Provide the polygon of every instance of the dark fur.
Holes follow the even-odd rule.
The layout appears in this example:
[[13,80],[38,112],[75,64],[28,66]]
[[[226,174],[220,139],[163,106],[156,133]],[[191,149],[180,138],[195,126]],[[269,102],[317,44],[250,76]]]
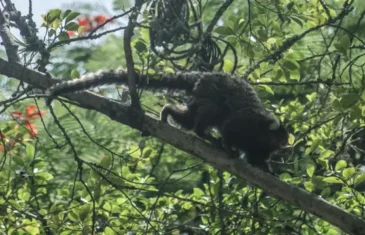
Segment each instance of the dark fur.
[[255,114],[247,115],[244,110],[232,115],[225,121],[220,129],[224,145],[242,150],[244,150],[246,157],[249,163],[262,169],[268,171],[269,169],[267,161],[271,153],[287,145],[288,133],[282,123],[275,129],[270,129],[270,125],[275,125],[276,120],[268,118],[266,115]]
[[[185,72],[187,73],[167,74],[163,74],[157,79],[147,79],[147,77],[142,75],[137,76],[137,84],[144,85],[146,89],[166,88],[167,89],[180,89],[192,93],[192,99],[183,107],[176,105],[169,104],[164,107],[161,112],[161,120],[166,123],[169,116],[182,127],[188,130],[193,130],[200,137],[210,140],[215,140],[212,136],[206,133],[211,127],[217,128],[221,134],[222,138],[222,142],[225,147],[230,149],[234,147],[245,152],[248,162],[263,169],[267,170],[266,162],[272,152],[287,144],[288,134],[286,130],[276,117],[267,111],[255,91],[248,82],[242,79],[234,78],[230,75],[222,73],[200,72]],[[79,90],[107,84],[127,84],[127,77],[124,71],[115,71],[101,73],[96,75],[92,74],[82,79],[57,84],[49,89],[50,96],[54,96],[65,93],[78,91]],[[276,125],[276,129],[271,127]]]

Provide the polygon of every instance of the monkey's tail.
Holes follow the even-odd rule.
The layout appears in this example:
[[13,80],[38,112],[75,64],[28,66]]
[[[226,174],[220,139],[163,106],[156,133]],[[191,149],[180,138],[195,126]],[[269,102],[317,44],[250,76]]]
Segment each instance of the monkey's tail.
[[[128,76],[126,71],[120,70],[112,70],[110,71],[104,71],[97,73],[91,73],[84,76],[82,78],[69,81],[64,81],[56,84],[52,86],[48,89],[47,93],[50,97],[54,97],[60,95],[68,93],[72,93],[99,86],[111,84],[128,84]],[[136,74],[136,84],[140,87],[151,90],[160,89],[171,89],[184,90],[188,92],[192,91],[196,82],[202,77],[203,73],[199,72],[178,72],[180,73],[172,74],[168,73],[156,75],[157,78]]]

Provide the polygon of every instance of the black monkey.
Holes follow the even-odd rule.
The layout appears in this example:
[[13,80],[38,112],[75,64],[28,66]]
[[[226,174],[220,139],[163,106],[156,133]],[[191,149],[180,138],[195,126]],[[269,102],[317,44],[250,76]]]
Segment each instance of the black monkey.
[[[235,77],[231,75],[219,72],[182,72],[174,74],[162,74],[158,79],[148,78],[144,75],[137,75],[137,84],[143,84],[145,89],[177,89],[184,90],[191,93],[191,100],[184,105],[175,105],[169,104],[165,105],[161,112],[161,121],[167,122],[169,116],[182,127],[188,130],[193,130],[200,137],[213,141],[216,139],[206,133],[212,126],[220,132],[223,146],[228,149],[235,148],[244,152],[249,163],[262,169],[267,170],[266,160],[270,157],[270,153],[281,148],[287,144],[288,137],[288,133],[283,125],[274,115],[267,111],[258,96],[256,92],[246,80]],[[127,84],[127,76],[125,71],[110,71],[99,74],[90,74],[85,78],[60,83],[53,86],[48,90],[51,97],[66,93],[73,92],[97,86],[108,84]]]

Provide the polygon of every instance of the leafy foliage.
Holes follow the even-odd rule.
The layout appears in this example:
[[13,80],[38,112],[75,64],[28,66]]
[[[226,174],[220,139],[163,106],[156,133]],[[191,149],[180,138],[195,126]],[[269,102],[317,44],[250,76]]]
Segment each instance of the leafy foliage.
[[[339,229],[318,218],[275,198],[225,172],[221,172],[189,155],[152,138],[143,138],[133,129],[116,123],[93,111],[77,108],[64,102],[56,102],[50,111],[42,101],[20,94],[16,84],[8,83],[6,95],[1,94],[0,151],[0,230],[8,234],[184,234],[340,234]],[[272,167],[280,179],[318,195],[341,208],[364,218],[365,191],[364,154],[364,78],[363,65],[364,35],[361,31],[365,9],[361,1],[355,1],[356,14],[344,14],[342,4],[335,0],[324,1],[233,1],[224,10],[222,1],[201,1],[200,14],[202,30],[208,27],[221,8],[224,12],[210,35],[220,39],[215,42],[223,53],[227,41],[234,48],[238,59],[236,73],[243,75],[255,86],[266,106],[278,115],[287,125],[291,133],[290,142],[291,148],[280,151],[272,159]],[[27,38],[22,42],[25,48],[38,54],[38,67],[47,66],[54,77],[74,78],[91,71],[125,67],[122,37],[117,33],[111,35],[103,28],[86,29],[79,21],[87,18],[73,10],[54,9],[43,15],[43,26],[48,28],[46,46],[50,56],[31,47]],[[148,73],[171,72],[196,66],[200,50],[188,52],[183,43],[176,47],[190,56],[175,60],[152,49],[148,27],[156,27],[147,8],[142,8],[132,45],[136,71]],[[168,101],[181,99],[181,94],[153,94],[140,90],[144,110],[157,117],[160,107]],[[233,71],[235,56],[232,50],[224,55],[222,68],[217,64],[211,70]],[[111,98],[119,99],[123,94],[122,89],[110,86],[93,90]],[[36,107],[39,116],[32,118],[26,115],[25,107]],[[281,50],[292,37],[304,35],[286,50]],[[115,1],[116,10],[121,10],[127,1]],[[196,48],[206,39],[197,37]],[[109,27],[117,25],[119,18],[115,17]],[[9,96],[9,90],[15,94],[14,99]],[[71,38],[68,30],[76,33]],[[90,41],[95,38],[102,38],[97,42]],[[29,132],[30,127],[38,132]],[[341,16],[338,21],[331,21]],[[279,51],[278,56],[271,56]]]

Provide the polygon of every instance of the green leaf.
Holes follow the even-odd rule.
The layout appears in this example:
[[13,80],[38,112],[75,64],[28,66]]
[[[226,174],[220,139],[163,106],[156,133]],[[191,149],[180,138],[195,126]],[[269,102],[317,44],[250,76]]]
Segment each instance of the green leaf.
[[51,36],[55,35],[56,31],[54,29],[50,29],[48,33],[48,37],[53,37]]
[[347,162],[344,160],[340,160],[336,163],[335,170],[337,171],[347,166]]
[[53,175],[47,172],[40,172],[36,174],[35,178],[38,179],[46,181],[52,180],[53,179]]
[[101,197],[102,189],[101,190],[102,184],[98,183],[97,185],[96,183],[94,190],[94,194],[93,196],[95,201],[99,201],[100,197]]
[[274,95],[274,91],[271,89],[272,88],[267,85],[259,85],[259,87],[263,88],[266,92],[272,95]]
[[77,211],[80,219],[80,221],[84,222],[88,217],[88,216],[92,214],[90,213],[91,209],[91,205],[87,204],[86,205],[82,205]]
[[290,182],[292,178],[290,174],[288,173],[284,173],[280,175],[280,179],[285,182]]
[[348,179],[355,174],[356,171],[354,167],[349,167],[351,168],[347,168],[342,171],[342,176],[346,179]]
[[290,73],[290,79],[292,80],[299,81],[300,79],[300,74],[299,70],[291,70]]
[[220,27],[216,27],[216,29],[214,31],[219,34],[224,35],[235,35],[235,32],[230,28],[226,26],[218,26]]
[[317,93],[310,93],[312,94],[307,94],[306,97],[307,98],[309,102],[313,102],[317,97]]
[[69,38],[69,36],[67,32],[64,31],[60,33],[58,37],[59,40],[62,41],[70,39]]
[[341,104],[344,109],[345,109],[349,108],[355,104],[359,101],[359,96],[355,93],[349,93],[351,94],[347,94],[341,98]]
[[347,50],[345,48],[344,49],[340,43],[335,43],[333,44],[334,46],[337,50],[338,51],[343,54],[343,55],[347,57]]
[[365,182],[365,173],[364,173],[362,174],[361,174],[357,176],[356,177],[354,182],[355,184],[359,184],[363,182],[364,180]]
[[314,186],[312,182],[310,181],[306,181],[304,184],[305,189],[310,192],[312,192],[314,188]]
[[324,150],[326,151],[322,151],[319,157],[320,158],[328,158],[334,154],[335,153],[331,150]]
[[111,166],[112,161],[112,157],[110,155],[106,155],[108,156],[103,157],[100,162],[100,165],[104,167],[105,168],[109,168],[110,164]]
[[321,195],[323,198],[326,198],[330,195],[331,191],[330,187],[326,187],[322,190]]
[[62,15],[61,19],[65,19],[65,16],[66,18],[69,14],[69,13],[73,12],[72,11],[68,9],[69,10],[64,11]]
[[303,27],[303,23],[302,19],[298,18],[300,17],[291,16],[290,19],[292,20],[300,26]]
[[342,110],[342,106],[340,101],[337,99],[336,99],[332,101],[332,106],[333,110],[337,111],[341,111]]
[[87,29],[86,26],[81,26],[77,29],[79,30],[77,31],[79,35],[84,34],[82,33],[86,32]]
[[280,26],[279,22],[275,21],[273,21],[272,24],[272,28],[277,32],[281,33],[282,31],[280,27]]
[[314,173],[315,169],[315,166],[313,165],[309,165],[306,170],[307,173],[309,177],[312,177]]
[[276,44],[276,40],[277,42],[276,38],[270,38],[265,42],[270,45],[272,44]]
[[67,15],[65,22],[66,24],[74,19],[81,14],[78,12],[71,12],[71,13]]
[[295,60],[289,59],[284,59],[282,63],[282,67],[283,67],[289,70],[297,70],[301,67],[300,66]]
[[343,184],[343,181],[337,177],[331,176],[332,177],[327,177],[323,179],[324,182],[331,183]]
[[26,144],[26,155],[31,158],[33,158],[35,154],[35,150],[34,146],[30,144]]
[[360,119],[363,117],[361,108],[357,105],[355,106],[353,106],[350,111],[350,116],[351,120],[355,120]]
[[240,19],[236,21],[236,23],[234,27],[234,31],[237,32],[241,32],[245,26],[245,20],[242,18],[240,18]]
[[233,67],[233,64],[231,60],[225,59],[224,58],[224,63],[223,70],[224,72],[228,72],[232,71]]
[[65,29],[70,31],[74,31],[78,30],[79,26],[78,24],[74,22],[71,22],[65,25]]
[[28,201],[30,197],[30,193],[28,192],[23,192],[25,191],[22,192],[18,194],[19,198],[20,199],[24,201]]
[[351,44],[350,39],[346,33],[340,40],[340,44],[343,49],[348,50],[350,48]]
[[163,71],[165,73],[171,73],[172,74],[176,72],[172,69],[173,68],[168,67],[165,67]]
[[103,206],[102,207],[104,210],[109,211],[113,208],[112,207],[110,203],[109,202],[105,202]]
[[68,213],[68,217],[71,221],[75,221],[75,222],[79,220],[79,218],[77,214],[74,212],[72,211]]
[[77,69],[73,69],[72,68],[71,73],[70,75],[72,79],[79,78],[80,76],[80,74]]
[[54,21],[60,17],[62,11],[59,9],[54,9],[50,10],[46,16],[46,19],[45,19],[48,24],[50,24],[54,22]]
[[13,158],[12,156],[12,160],[18,165],[21,166],[25,166],[25,164],[22,158],[18,156],[14,156]]
[[104,234],[107,235],[115,235],[116,234],[110,227],[106,227],[104,231]]
[[123,166],[122,167],[121,173],[123,178],[127,178],[128,179],[131,174],[131,173],[128,166],[125,165]]
[[193,196],[194,196],[198,198],[199,198],[204,195],[204,192],[199,188],[194,188],[193,191]]
[[139,40],[134,43],[134,47],[137,51],[139,53],[147,52],[147,47],[145,43]]
[[36,158],[38,159],[35,159],[32,163],[34,167],[41,168],[45,166],[46,165],[48,164],[41,158]]
[[288,143],[289,145],[293,145],[295,141],[295,136],[293,134],[289,134]]
[[143,153],[143,158],[149,158],[149,157],[153,151],[152,149],[148,148],[149,149],[145,149]]
[[315,139],[314,141],[313,139],[312,146],[311,144],[310,150],[308,154],[309,154],[315,151],[319,146],[321,142],[320,139]]
[[318,164],[319,164],[325,167],[326,170],[329,169],[328,159],[320,158],[317,159]]
[[38,223],[25,220],[26,225],[23,227],[26,233],[27,234],[32,235],[36,235],[40,234],[39,227]]

